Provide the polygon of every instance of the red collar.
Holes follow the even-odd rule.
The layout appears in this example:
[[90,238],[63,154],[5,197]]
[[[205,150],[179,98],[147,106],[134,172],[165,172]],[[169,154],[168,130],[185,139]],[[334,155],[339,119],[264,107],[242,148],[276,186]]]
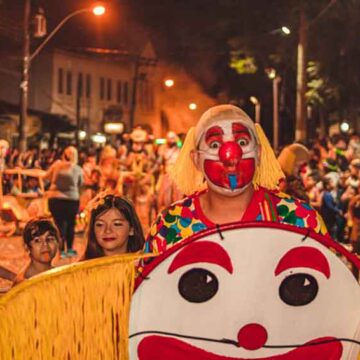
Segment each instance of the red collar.
[[[245,222],[254,221],[260,212],[260,204],[264,199],[265,190],[261,188],[254,191],[254,192],[249,204],[242,217],[239,221]],[[201,207],[200,202],[200,196],[208,190],[205,190],[198,193],[194,194],[194,204],[196,212],[200,220],[208,227],[212,227],[216,225],[205,215]]]

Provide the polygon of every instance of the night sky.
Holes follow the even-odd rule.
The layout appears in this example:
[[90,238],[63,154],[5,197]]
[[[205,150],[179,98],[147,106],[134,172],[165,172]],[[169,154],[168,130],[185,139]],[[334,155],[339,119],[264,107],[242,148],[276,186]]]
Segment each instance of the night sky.
[[[357,36],[360,30],[360,2],[355,0],[151,0],[107,0],[108,10],[106,16],[97,19],[90,14],[78,16],[65,25],[48,46],[77,47],[95,47],[130,49],[135,44],[141,27],[150,37],[160,59],[167,60],[185,67],[194,78],[199,81],[210,95],[219,99],[224,93],[226,101],[232,101],[253,111],[253,107],[248,100],[251,94],[263,99],[265,116],[271,118],[272,88],[264,70],[269,67],[277,68],[282,77],[280,108],[284,126],[294,123],[296,85],[296,53],[298,41],[299,13],[300,3],[304,4],[309,23],[308,40],[308,60],[319,62],[319,75],[326,86],[319,90],[324,102],[315,105],[315,109],[323,107],[329,116],[335,113],[337,117],[351,116],[359,111],[358,99],[360,95],[360,46]],[[39,5],[43,6],[48,22],[48,28],[52,29],[64,16],[77,9],[89,7],[94,1],[88,0],[32,0],[33,11]],[[3,23],[0,27],[0,35],[4,30],[15,40],[16,26],[21,36],[21,28],[23,0],[0,0],[0,19]],[[238,74],[229,67],[230,50],[237,50],[256,59],[258,70],[256,74]],[[285,38],[272,31],[284,25],[292,29],[291,35]],[[2,51],[10,51],[10,45],[0,44]],[[336,87],[336,98],[329,96],[329,91]],[[11,21],[11,28],[4,20]],[[18,43],[21,52],[21,39]]]
[[[227,62],[230,48],[229,40],[238,37],[244,37],[246,41],[253,38],[251,46],[263,48],[267,52],[271,53],[272,43],[277,41],[276,36],[264,36],[283,25],[291,26],[295,31],[291,39],[287,40],[289,46],[296,47],[296,36],[297,19],[296,8],[299,1],[293,0],[105,0],[108,7],[107,15],[96,19],[89,13],[74,18],[62,28],[49,45],[66,47],[91,46],[114,48],[123,48],[131,46],[132,38],[139,32],[138,27],[146,29],[154,44],[160,58],[165,58],[185,66],[201,81],[210,92],[216,92],[219,77],[228,77]],[[48,22],[48,29],[52,29],[61,19],[74,10],[88,7],[95,1],[89,0],[32,0],[33,12],[39,6],[43,6]],[[0,0],[0,9],[11,10],[15,21],[21,27],[23,0]],[[312,4],[318,3],[320,9],[326,0],[311,0]],[[38,40],[34,40],[32,45],[36,46]]]

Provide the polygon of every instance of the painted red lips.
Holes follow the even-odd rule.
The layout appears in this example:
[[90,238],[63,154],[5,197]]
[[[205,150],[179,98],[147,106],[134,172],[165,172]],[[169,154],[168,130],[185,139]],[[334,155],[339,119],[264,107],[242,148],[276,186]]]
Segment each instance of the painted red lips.
[[[139,360],[216,360],[340,360],[342,355],[343,349],[341,342],[329,337],[318,338],[307,343],[303,346],[282,354],[258,358],[237,358],[212,353],[175,338],[155,335],[150,335],[141,340],[138,346],[138,356]],[[313,345],[316,343],[321,343],[318,345]]]
[[235,175],[237,179],[237,183],[235,188],[241,188],[245,186],[251,182],[254,176],[255,170],[255,158],[241,159],[235,166],[227,167],[221,162],[219,161],[210,160],[206,159],[204,163],[204,171],[209,180],[216,185],[225,188],[231,188],[230,181],[227,175]]

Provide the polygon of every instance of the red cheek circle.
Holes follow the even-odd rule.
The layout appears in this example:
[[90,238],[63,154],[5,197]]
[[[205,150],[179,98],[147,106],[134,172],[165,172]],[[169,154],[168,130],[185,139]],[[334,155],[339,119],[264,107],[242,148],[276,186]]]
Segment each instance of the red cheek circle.
[[239,162],[234,170],[230,171],[221,161],[207,160],[204,161],[204,171],[208,179],[214,184],[218,186],[230,189],[230,181],[228,175],[231,174],[235,174],[237,177],[237,184],[236,188],[241,188],[245,186],[251,182],[254,176],[255,172],[255,159],[252,158],[248,159],[244,159]]

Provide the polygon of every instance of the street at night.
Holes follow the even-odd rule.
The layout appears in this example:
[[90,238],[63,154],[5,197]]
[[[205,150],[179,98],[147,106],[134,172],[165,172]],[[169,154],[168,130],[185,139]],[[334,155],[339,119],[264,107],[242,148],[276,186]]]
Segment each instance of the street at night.
[[0,360],[46,359],[116,360],[360,360],[360,41],[360,0],[99,0],[0,0]]

